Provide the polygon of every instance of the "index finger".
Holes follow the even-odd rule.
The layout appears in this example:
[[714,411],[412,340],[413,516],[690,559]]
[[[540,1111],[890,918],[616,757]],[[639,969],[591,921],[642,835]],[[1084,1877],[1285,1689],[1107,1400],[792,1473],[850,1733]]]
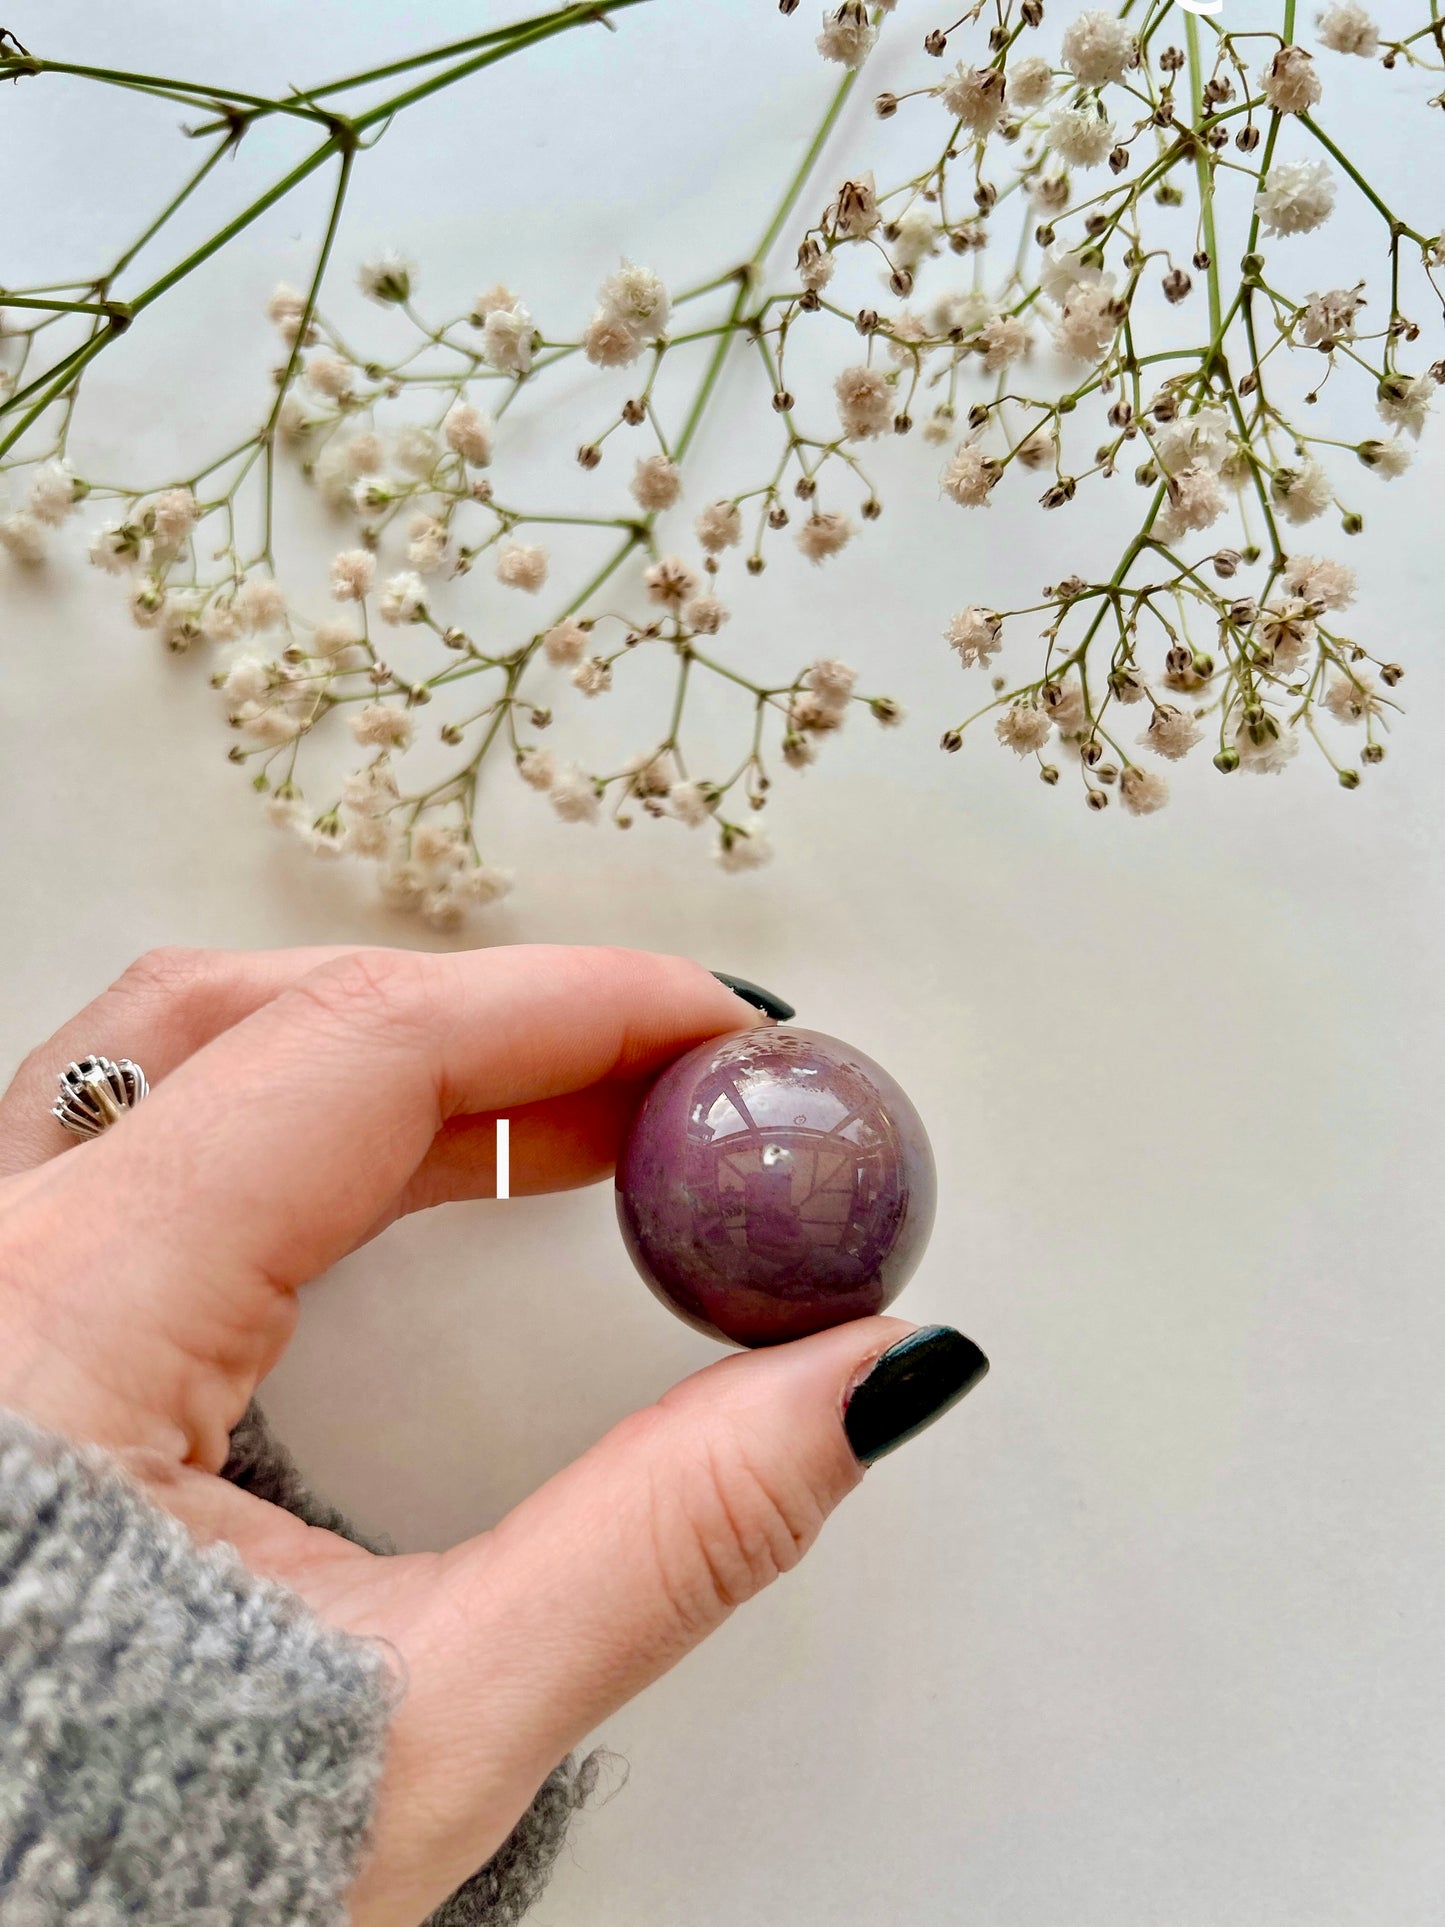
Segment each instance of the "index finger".
[[362,948],[322,965],[203,1047],[172,1073],[120,1127],[40,1173],[29,1198],[68,1225],[68,1275],[95,1279],[92,1338],[103,1347],[110,1320],[161,1332],[179,1354],[219,1372],[236,1395],[249,1392],[283,1347],[294,1312],[290,1292],[352,1247],[400,1194],[448,1118],[498,1112],[619,1078],[635,1079],[708,1036],[765,1021],[697,963],[647,952],[560,946],[515,946],[446,955]]

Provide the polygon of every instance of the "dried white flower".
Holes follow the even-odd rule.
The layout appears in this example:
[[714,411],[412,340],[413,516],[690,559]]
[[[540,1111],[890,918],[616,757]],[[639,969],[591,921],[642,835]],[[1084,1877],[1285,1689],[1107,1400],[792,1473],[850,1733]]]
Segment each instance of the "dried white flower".
[[1390,441],[1368,440],[1359,445],[1357,452],[1360,460],[1368,467],[1382,475],[1386,479],[1395,479],[1410,467],[1412,459],[1410,450],[1397,438]]
[[1190,415],[1182,416],[1156,430],[1151,437],[1155,459],[1162,472],[1171,476],[1191,467],[1204,467],[1217,474],[1223,466],[1231,447],[1228,420],[1221,409],[1207,406]]
[[933,90],[947,111],[958,119],[973,135],[986,136],[996,128],[1003,115],[1006,86],[1004,73],[994,68],[969,68],[961,62],[948,79]]
[[795,538],[798,548],[810,561],[817,564],[841,551],[851,539],[856,530],[849,518],[837,511],[816,511],[799,525]]
[[426,595],[425,584],[416,572],[402,572],[390,578],[383,586],[378,605],[380,616],[384,622],[395,626],[420,621],[426,613]]
[[1346,673],[1338,670],[1332,675],[1324,699],[1324,706],[1342,724],[1357,724],[1380,709],[1373,679],[1356,669]]
[[1340,343],[1354,338],[1355,324],[1359,309],[1364,305],[1363,282],[1348,290],[1336,289],[1322,295],[1312,293],[1299,312],[1299,338],[1307,346],[1328,350]]
[[652,341],[664,333],[670,317],[670,300],[663,282],[654,273],[624,261],[622,267],[604,282],[599,292],[599,308],[601,313],[629,329],[640,342]]
[[867,9],[861,0],[845,0],[832,13],[825,13],[823,29],[816,42],[817,50],[824,58],[855,69],[862,65],[876,42],[877,30],[869,21]]
[[394,251],[388,251],[361,266],[358,276],[359,287],[367,297],[381,304],[398,304],[408,300],[413,286],[414,269],[411,263]]
[[925,203],[917,200],[891,224],[891,237],[887,243],[894,266],[912,270],[937,251],[939,232],[935,218]]
[[610,664],[600,658],[591,657],[585,659],[574,668],[570,679],[573,685],[584,695],[590,697],[605,693],[612,688],[612,670]]
[[945,639],[957,652],[964,668],[987,664],[998,652],[1002,644],[1003,618],[995,611],[975,605],[970,605],[951,619],[944,633]]
[[85,489],[83,483],[79,486],[68,462],[57,459],[45,463],[37,472],[31,484],[27,499],[27,511],[38,523],[53,527],[62,524],[73,511]]
[[1205,530],[1216,521],[1225,508],[1224,491],[1216,474],[1206,465],[1195,463],[1169,478],[1165,503],[1156,522],[1156,531],[1165,542],[1174,541],[1184,532]]
[[1134,37],[1125,21],[1103,10],[1089,10],[1073,20],[1063,33],[1062,62],[1083,86],[1096,87],[1120,80],[1128,69],[1138,63],[1138,48]]
[[1317,17],[1317,29],[1321,45],[1333,51],[1372,59],[1378,51],[1378,29],[1366,9],[1355,0],[1338,0]]
[[1137,766],[1129,765],[1122,771],[1119,783],[1121,803],[1128,814],[1150,815],[1166,805],[1169,798],[1169,789],[1166,780],[1156,772],[1145,771]]
[[820,658],[810,665],[805,676],[806,686],[827,704],[837,707],[845,707],[851,698],[857,682],[857,672],[849,665],[835,658]]
[[983,365],[988,372],[997,373],[1025,357],[1031,348],[1032,336],[1028,324],[1021,317],[1005,314],[991,319],[979,334],[979,346],[983,351]]
[[375,557],[363,548],[339,552],[333,559],[331,567],[332,595],[338,601],[362,601],[370,591],[375,576]]
[[1412,377],[1396,374],[1388,377],[1381,384],[1377,394],[1377,410],[1382,420],[1392,427],[1404,430],[1417,440],[1423,428],[1434,397],[1435,383],[1429,374]]
[[88,551],[91,562],[109,573],[120,574],[137,565],[139,558],[139,534],[130,524],[107,523],[101,525],[92,538]]
[[496,565],[496,578],[502,585],[535,594],[545,583],[548,571],[548,553],[544,546],[527,544],[514,540],[503,543],[498,551]]
[[1333,498],[1332,484],[1325,470],[1312,459],[1306,458],[1298,467],[1278,469],[1271,480],[1271,494],[1275,505],[1292,525],[1299,525],[1316,518],[1329,506]]
[[408,527],[407,561],[421,575],[435,574],[439,571],[446,557],[447,529],[441,521],[430,515],[423,513],[412,517]]
[[1290,594],[1329,610],[1341,610],[1353,603],[1357,590],[1357,578],[1354,569],[1334,559],[1298,555],[1285,558],[1281,580]]
[[1285,44],[1278,49],[1259,77],[1261,89],[1269,105],[1279,113],[1302,114],[1319,101],[1322,94],[1322,86],[1312,58],[1306,50],[1296,44]]
[[558,816],[566,822],[596,822],[599,812],[599,800],[593,780],[576,767],[569,767],[555,773],[550,791],[551,801]]
[[1067,294],[1053,331],[1055,344],[1059,351],[1074,360],[1091,364],[1099,360],[1110,348],[1127,310],[1121,298],[1115,294],[1112,275],[1095,282],[1076,284]]
[[714,554],[740,542],[742,533],[741,512],[736,502],[720,500],[703,509],[697,517],[695,529],[700,544],[707,553]]
[[660,452],[637,461],[630,487],[633,498],[645,513],[662,512],[676,504],[682,492],[681,473],[675,462]]
[[489,417],[471,403],[460,401],[450,409],[444,423],[444,432],[448,446],[472,466],[485,467],[491,462],[493,450],[494,423]]
[[643,351],[643,343],[636,331],[614,316],[599,311],[592,319],[582,335],[582,346],[587,359],[595,365],[607,368],[626,366],[635,361]]
[[1031,699],[1011,704],[999,716],[995,726],[996,734],[1000,742],[1021,756],[1037,753],[1049,739],[1053,725],[1051,716]]
[[547,630],[542,636],[542,645],[548,661],[555,666],[569,666],[580,662],[586,650],[589,638],[589,631],[573,617],[567,617]]
[[359,745],[405,750],[412,742],[413,726],[410,714],[398,705],[377,702],[364,705],[351,719],[352,731]]
[[990,492],[997,482],[1001,471],[999,462],[973,443],[965,441],[958,444],[941,478],[942,489],[956,504],[967,507],[987,505]]
[[695,633],[708,635],[717,634],[723,624],[730,619],[730,612],[715,595],[704,593],[695,596],[686,603],[682,611],[683,622]]
[[1172,705],[1160,705],[1154,709],[1149,725],[1138,739],[1139,743],[1171,760],[1180,760],[1202,739],[1203,731],[1198,722],[1186,712]]
[[856,439],[872,438],[891,432],[895,409],[893,389],[887,377],[879,371],[862,365],[855,365],[842,371],[835,381],[834,390],[841,425],[845,436]]
[[342,401],[349,399],[353,391],[354,373],[351,364],[339,355],[329,351],[318,351],[310,356],[305,364],[304,373],[309,386],[317,393],[333,400]]
[[1078,95],[1071,101],[1060,103],[1050,114],[1047,125],[1047,136],[1050,149],[1069,165],[1089,168],[1100,164],[1116,144],[1117,134],[1115,126],[1096,96]]
[[1255,207],[1265,232],[1272,235],[1284,236],[1311,231],[1321,225],[1334,210],[1336,191],[1334,176],[1322,160],[1280,163],[1272,167],[1255,199]]
[[880,218],[873,172],[869,171],[843,182],[825,213],[826,223],[851,239],[863,239],[878,225]]
[[200,511],[192,491],[185,486],[162,491],[148,507],[155,543],[162,549],[173,552],[187,539],[199,520]]
[[1018,61],[1007,73],[1007,99],[1010,106],[1025,110],[1036,108],[1047,98],[1053,87],[1054,73],[1048,61],[1039,56],[1028,56]]
[[696,827],[705,822],[711,813],[711,806],[707,794],[700,785],[694,782],[679,782],[672,785],[668,793],[668,806],[671,813],[689,827]]
[[719,839],[715,851],[716,859],[723,870],[733,873],[754,869],[767,863],[772,855],[772,849],[761,816],[754,811],[742,825],[727,824],[720,826]]
[[529,749],[521,754],[517,761],[518,772],[525,783],[538,791],[550,791],[559,771],[553,753],[544,747],[537,746]]
[[645,571],[643,580],[649,600],[674,609],[697,593],[699,585],[697,574],[678,556],[668,556],[659,559]]
[[1297,734],[1267,711],[1261,711],[1257,720],[1241,720],[1234,737],[1234,745],[1240,757],[1240,769],[1258,773],[1280,773],[1296,754],[1300,743]]
[[285,618],[286,606],[284,594],[274,579],[268,576],[251,576],[239,586],[232,601],[232,610],[242,629],[249,633],[260,633],[275,627]]
[[1315,643],[1317,630],[1307,602],[1295,597],[1276,604],[1266,605],[1260,612],[1255,629],[1255,636],[1262,658],[1279,674],[1289,676],[1296,672]]
[[483,320],[480,345],[482,355],[489,365],[502,372],[523,376],[530,370],[533,356],[535,329],[530,313],[519,301],[510,306],[497,306],[487,311]]

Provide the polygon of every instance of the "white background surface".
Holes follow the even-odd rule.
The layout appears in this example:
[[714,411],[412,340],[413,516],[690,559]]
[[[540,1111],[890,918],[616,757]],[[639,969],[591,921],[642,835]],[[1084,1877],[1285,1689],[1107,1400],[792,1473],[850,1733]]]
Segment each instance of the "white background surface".
[[[788,624],[787,662],[831,648],[919,713],[905,742],[860,729],[777,795],[773,868],[722,880],[681,832],[570,832],[508,788],[503,850],[522,880],[491,934],[673,948],[764,981],[898,1074],[930,1122],[944,1183],[937,1238],[900,1311],[961,1324],[992,1354],[994,1373],[959,1413],[870,1476],[804,1566],[606,1728],[632,1767],[626,1791],[583,1822],[537,1920],[547,1927],[944,1927],[1426,1927],[1445,1885],[1440,1226],[1439,765],[1439,443],[1391,496],[1363,477],[1362,626],[1411,666],[1389,762],[1353,797],[1306,757],[1278,783],[1185,772],[1170,811],[1144,822],[1094,818],[981,745],[949,760],[931,746],[963,701],[938,629],[954,607],[1088,562],[1091,525],[1003,504],[970,521],[916,489],[917,507],[815,579],[797,571],[738,594],[732,635]],[[714,1354],[632,1278],[605,1187],[563,1198],[452,1208],[394,1230],[310,1292],[298,1340],[266,1391],[271,1412],[322,1489],[406,1547],[439,1545],[481,1527],[620,1416]],[[82,568],[0,584],[4,929],[0,1056],[8,1065],[147,945],[427,940],[371,906],[360,880],[280,845],[233,770],[201,667],[164,661],[118,612],[113,587]],[[575,312],[623,251],[681,283],[745,247],[825,89],[804,16],[785,23],[761,0],[647,7],[421,109],[362,170],[337,267],[397,240],[457,299],[497,278]],[[99,368],[89,444],[107,467],[175,466],[219,418],[251,419],[272,352],[257,311],[274,279],[302,274],[316,199],[267,221]],[[471,30],[488,15],[469,5],[52,5],[6,15],[37,51],[266,84],[311,80]],[[86,269],[183,163],[171,115],[97,94],[25,87],[0,103],[9,275]],[[1378,132],[1379,168],[1427,227],[1422,153]],[[726,409],[701,458],[727,453]]]

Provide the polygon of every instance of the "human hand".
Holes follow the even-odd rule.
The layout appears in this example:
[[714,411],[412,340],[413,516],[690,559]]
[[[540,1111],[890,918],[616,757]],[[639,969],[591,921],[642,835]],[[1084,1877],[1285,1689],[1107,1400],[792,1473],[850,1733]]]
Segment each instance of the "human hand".
[[[229,1541],[252,1569],[289,1586],[326,1622],[396,1653],[406,1684],[391,1723],[371,1845],[351,1899],[357,1927],[405,1927],[442,1901],[502,1844],[553,1764],[800,1556],[870,1461],[963,1395],[984,1367],[968,1340],[936,1327],[894,1352],[913,1328],[892,1318],[865,1319],[783,1347],[721,1358],[621,1424],[486,1533],[446,1552],[379,1558],[220,1479],[230,1432],[292,1335],[301,1285],[401,1214],[449,1199],[494,1195],[495,1117],[510,1117],[513,1193],[564,1189],[604,1177],[641,1092],[665,1063],[701,1039],[763,1020],[696,964],[627,950],[522,946],[440,956],[373,949],[257,953],[159,952],[144,959],[25,1062],[0,1104],[0,1403],[65,1436],[102,1445],[201,1541]],[[136,1059],[154,1083],[150,1099],[97,1140],[76,1146],[47,1113],[59,1068],[94,1050]]]

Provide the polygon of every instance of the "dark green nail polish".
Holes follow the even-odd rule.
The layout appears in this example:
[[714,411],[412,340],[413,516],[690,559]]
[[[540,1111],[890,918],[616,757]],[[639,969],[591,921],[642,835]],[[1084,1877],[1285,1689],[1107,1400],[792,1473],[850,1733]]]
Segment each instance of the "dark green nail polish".
[[987,1357],[970,1339],[951,1327],[937,1325],[919,1328],[880,1356],[850,1394],[844,1416],[844,1427],[850,1446],[861,1463],[869,1465],[919,1433],[971,1391],[990,1369]]
[[781,1022],[791,1019],[795,1014],[795,1008],[769,991],[745,979],[713,970],[714,977],[744,1000],[765,1014]]

